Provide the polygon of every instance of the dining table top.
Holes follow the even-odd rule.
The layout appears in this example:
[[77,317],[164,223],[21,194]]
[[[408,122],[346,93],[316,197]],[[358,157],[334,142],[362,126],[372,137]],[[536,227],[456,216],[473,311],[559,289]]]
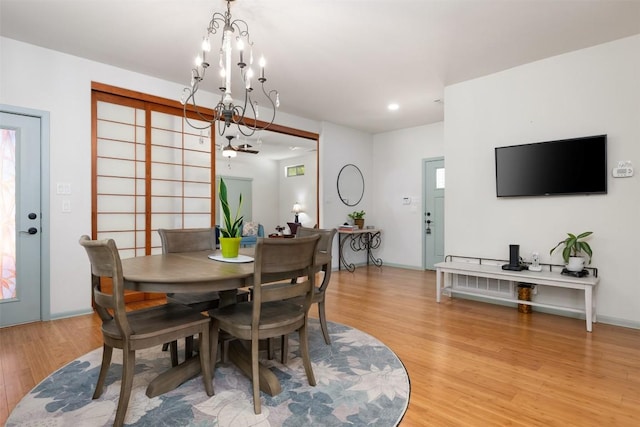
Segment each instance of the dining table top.
[[[205,251],[159,254],[121,259],[125,288],[134,291],[164,293],[178,293],[203,292],[229,290],[252,285],[254,266],[254,262],[243,262],[221,261],[209,258],[210,255],[220,255],[220,251]],[[316,266],[331,265],[331,254],[324,252],[318,252],[316,260]],[[246,258],[254,256],[255,248],[240,248],[240,254]]]
[[[122,259],[123,278],[127,289],[145,292],[183,293],[190,292],[202,292],[233,289],[249,285],[254,271],[254,262],[227,262],[210,259],[209,256],[220,252],[206,251],[160,254]],[[253,248],[242,248],[241,255],[252,256],[254,252]]]

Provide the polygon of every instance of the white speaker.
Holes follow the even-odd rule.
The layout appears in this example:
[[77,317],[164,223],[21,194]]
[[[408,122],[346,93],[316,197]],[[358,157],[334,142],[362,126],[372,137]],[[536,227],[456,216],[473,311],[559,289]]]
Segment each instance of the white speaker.
[[533,252],[535,253],[532,253],[532,261],[528,268],[529,270],[534,271],[541,271],[542,267],[540,266],[539,255],[537,252]]

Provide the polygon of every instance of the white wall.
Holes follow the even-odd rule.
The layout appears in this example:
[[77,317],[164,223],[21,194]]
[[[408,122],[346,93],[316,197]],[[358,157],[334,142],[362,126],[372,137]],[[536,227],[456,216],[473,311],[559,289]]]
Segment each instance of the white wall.
[[274,227],[278,220],[277,210],[278,206],[277,200],[278,188],[278,164],[274,161],[257,157],[256,155],[239,153],[237,157],[230,159],[220,157],[216,159],[216,174],[219,176],[231,176],[252,179],[252,221],[261,223],[264,227],[266,235]]
[[[295,218],[295,214],[291,212],[294,204],[299,203],[304,211],[299,214],[299,222],[306,227],[312,227],[318,223],[316,194],[317,190],[317,151],[305,155],[286,159],[280,161],[278,167],[279,190],[278,207],[278,220],[277,224],[286,227],[288,222],[293,222]],[[286,170],[287,166],[305,165],[305,174],[300,176],[286,177]],[[275,232],[275,225],[269,229],[267,234]]]
[[[50,274],[50,311],[53,318],[87,312],[91,309],[91,301],[88,258],[78,243],[79,236],[91,233],[91,81],[103,83],[158,96],[179,100],[183,85],[162,80],[9,39],[0,36],[0,103],[4,104],[50,112],[50,189],[51,198],[50,239],[51,243]],[[279,112],[277,123],[312,132],[319,132],[320,123]],[[61,213],[61,197],[55,194],[56,183],[71,183],[72,195],[63,197],[71,200],[71,213]]]
[[[445,91],[445,153],[447,174],[445,243],[446,253],[508,259],[508,244],[520,244],[521,255],[528,259],[533,251],[540,252],[542,262],[562,263],[560,254],[549,257],[549,250],[569,232],[577,233],[589,230],[595,233],[589,240],[594,252],[593,263],[599,270],[601,280],[596,292],[598,302],[597,313],[601,321],[640,326],[640,246],[636,243],[640,233],[640,188],[638,174],[631,178],[617,179],[609,177],[607,195],[519,198],[495,198],[494,147],[600,134],[608,134],[608,166],[610,170],[619,160],[631,160],[638,171],[640,160],[640,35],[624,39],[540,61],[474,80],[447,87]],[[578,293],[547,288],[540,291],[539,300],[560,300],[580,306],[582,299]]]
[[[320,203],[321,207],[320,218],[320,228],[327,228],[337,227],[350,219],[347,215],[356,210],[364,210],[366,214],[365,219],[367,224],[377,224],[376,212],[372,210],[374,195],[370,184],[375,173],[372,162],[372,135],[342,126],[323,121],[320,136],[319,154],[320,158]],[[358,205],[351,207],[342,203],[337,193],[337,177],[342,167],[347,164],[355,164],[361,171],[365,180],[364,196]],[[366,260],[363,253],[353,254],[346,254],[350,262],[361,263]],[[338,261],[337,241],[336,237],[333,254],[334,259]],[[338,267],[335,261],[333,267]]]
[[[373,202],[373,210],[376,220],[375,225],[383,229],[382,245],[376,255],[381,258],[385,264],[411,268],[422,268],[423,199],[422,164],[424,159],[444,156],[444,123],[438,123],[374,135],[373,142],[373,167],[374,173],[370,182],[375,196]],[[402,197],[411,197],[411,205],[402,205]]]

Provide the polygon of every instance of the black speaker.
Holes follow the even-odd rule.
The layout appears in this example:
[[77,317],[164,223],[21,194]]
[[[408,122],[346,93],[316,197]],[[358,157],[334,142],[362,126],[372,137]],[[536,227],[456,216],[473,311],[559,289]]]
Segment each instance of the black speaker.
[[509,246],[509,264],[512,268],[513,267],[519,266],[519,245],[516,245],[512,244],[510,245]]
[[520,264],[519,249],[519,245],[511,244],[509,247],[509,263],[502,266],[502,270],[507,270],[520,271],[526,268]]

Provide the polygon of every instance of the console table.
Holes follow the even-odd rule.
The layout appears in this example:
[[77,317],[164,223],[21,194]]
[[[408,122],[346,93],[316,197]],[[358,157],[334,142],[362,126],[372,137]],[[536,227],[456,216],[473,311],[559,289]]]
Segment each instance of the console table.
[[344,256],[344,245],[348,240],[349,246],[354,252],[363,251],[367,251],[367,266],[371,262],[376,266],[381,267],[383,263],[381,259],[374,256],[370,250],[378,248],[381,242],[381,229],[355,229],[351,230],[338,230],[339,238],[339,258],[338,269],[344,268],[351,272],[355,271],[355,264],[347,262]]
[[[501,265],[494,265],[455,261],[446,261],[435,264],[436,272],[437,302],[439,303],[443,292],[448,293],[450,297],[454,294],[473,295],[489,299],[554,309],[585,314],[587,331],[592,332],[592,322],[596,322],[596,302],[592,289],[599,283],[598,276],[592,275],[580,278],[561,274],[556,271],[542,271],[538,272],[526,270],[518,271],[502,270]],[[466,290],[453,287],[450,275],[456,274],[516,282],[520,282],[538,285],[575,289],[584,291],[584,309],[520,300],[514,297],[510,298]]]

